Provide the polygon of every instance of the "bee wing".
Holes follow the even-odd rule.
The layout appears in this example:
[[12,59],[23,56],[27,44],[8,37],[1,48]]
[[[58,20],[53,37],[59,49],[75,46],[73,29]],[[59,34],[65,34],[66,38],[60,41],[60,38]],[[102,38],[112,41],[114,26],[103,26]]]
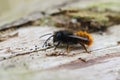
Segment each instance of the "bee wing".
[[78,39],[86,41],[88,41],[88,39],[86,38],[74,35],[70,35],[67,37]]

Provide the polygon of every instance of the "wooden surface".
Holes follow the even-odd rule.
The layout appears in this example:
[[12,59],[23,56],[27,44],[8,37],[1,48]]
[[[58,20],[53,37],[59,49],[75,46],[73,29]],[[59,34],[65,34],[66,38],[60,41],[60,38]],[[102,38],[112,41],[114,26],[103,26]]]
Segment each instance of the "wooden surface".
[[[61,48],[58,48],[55,52],[52,48],[45,51],[42,51],[42,47],[43,43],[47,38],[49,36],[44,37],[40,39],[39,37],[44,34],[53,32],[61,29],[51,26],[32,26],[20,28],[11,32],[6,32],[2,37],[6,38],[4,41],[0,42],[0,80],[97,80],[120,80],[120,36],[119,38],[120,30],[120,25],[115,25],[117,26],[112,26],[105,32],[102,35],[95,33],[90,34],[93,36],[94,41],[92,46],[87,48],[90,52],[91,50],[91,54],[86,53],[81,47],[77,47],[72,49],[70,53],[67,53],[65,47]],[[59,55],[50,56],[53,54],[57,54]]]

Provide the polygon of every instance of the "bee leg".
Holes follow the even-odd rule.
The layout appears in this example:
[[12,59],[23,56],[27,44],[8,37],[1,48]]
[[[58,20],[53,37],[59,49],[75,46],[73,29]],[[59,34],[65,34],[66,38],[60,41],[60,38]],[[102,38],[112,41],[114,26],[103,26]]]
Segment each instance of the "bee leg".
[[58,42],[57,45],[56,44],[54,50],[56,50],[56,49],[60,44],[62,42]]
[[84,48],[87,53],[90,53],[87,49],[83,43],[80,43],[80,45]]
[[42,47],[47,46],[48,39],[49,41],[51,37],[52,37],[54,36],[50,36],[44,43]]
[[70,47],[68,43],[67,45],[67,53],[69,53],[70,49]]
[[46,47],[47,46],[47,42],[44,42],[43,46],[41,47]]

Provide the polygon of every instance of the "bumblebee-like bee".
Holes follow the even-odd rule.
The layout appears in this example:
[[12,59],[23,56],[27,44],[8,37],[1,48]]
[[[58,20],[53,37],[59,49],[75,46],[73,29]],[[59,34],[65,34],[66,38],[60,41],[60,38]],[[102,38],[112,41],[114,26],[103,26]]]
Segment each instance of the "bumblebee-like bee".
[[[65,30],[62,30],[54,32],[53,36],[52,34],[44,43],[43,46],[46,46],[49,40],[53,37],[53,44],[56,43],[58,44],[54,45],[55,49],[54,47],[55,50],[62,42],[62,44],[66,44],[67,46],[67,51],[69,51],[69,45],[75,44],[79,44],[84,48],[87,53],[88,51],[85,45],[90,46],[91,45],[93,41],[92,37],[89,33],[82,31],[73,32],[71,31]],[[42,37],[46,35],[50,35],[48,34],[43,35]]]

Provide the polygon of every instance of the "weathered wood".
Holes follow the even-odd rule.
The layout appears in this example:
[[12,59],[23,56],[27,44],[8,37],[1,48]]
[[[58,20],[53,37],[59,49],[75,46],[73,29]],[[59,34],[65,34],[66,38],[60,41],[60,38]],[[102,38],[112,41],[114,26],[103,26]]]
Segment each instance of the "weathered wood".
[[65,46],[58,48],[54,51],[54,49],[52,48],[45,50],[47,51],[42,50],[42,46],[44,42],[47,38],[48,36],[41,38],[39,37],[42,35],[47,33],[51,33],[57,30],[61,30],[58,28],[51,26],[34,26],[24,27],[20,28],[8,33],[6,32],[4,36],[16,33],[18,33],[18,35],[13,37],[9,37],[9,38],[1,42],[0,43],[0,80],[50,80],[78,80],[120,80],[120,43],[119,45],[120,39],[119,35],[120,33],[120,25],[115,25],[117,26],[111,26],[108,30],[108,31],[103,33],[103,35],[98,34],[94,33],[90,34],[93,36],[94,41],[92,46],[88,47],[87,47],[90,52],[91,50],[91,54],[86,53],[81,47],[78,47],[74,46],[69,53],[66,52],[66,48]]

